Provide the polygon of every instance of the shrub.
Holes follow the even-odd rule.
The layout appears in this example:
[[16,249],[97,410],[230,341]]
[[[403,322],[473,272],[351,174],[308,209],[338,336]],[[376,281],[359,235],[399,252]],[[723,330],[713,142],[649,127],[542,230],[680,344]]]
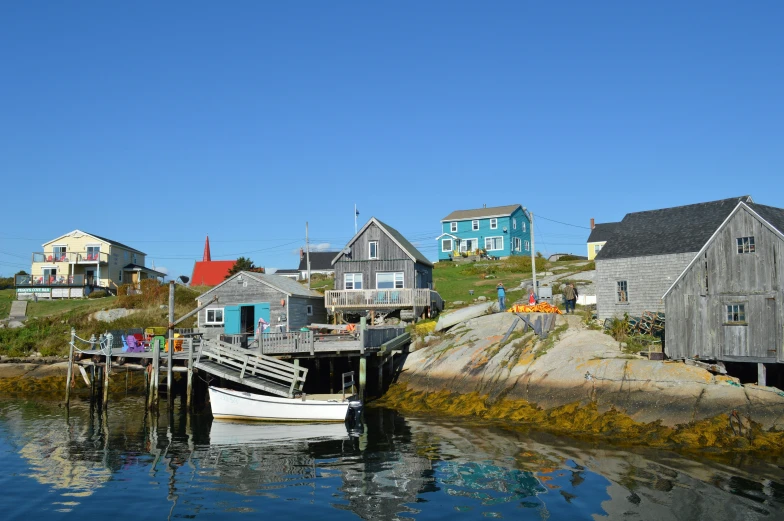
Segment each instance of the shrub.
[[[511,256],[503,261],[502,265],[504,270],[514,273],[528,273],[532,272],[532,264],[530,256]],[[539,271],[544,271],[547,266],[547,260],[541,257],[537,257],[536,262],[536,269]]]
[[95,290],[97,291],[92,291],[88,296],[88,298],[103,298],[107,296],[108,296],[108,294],[106,290]]

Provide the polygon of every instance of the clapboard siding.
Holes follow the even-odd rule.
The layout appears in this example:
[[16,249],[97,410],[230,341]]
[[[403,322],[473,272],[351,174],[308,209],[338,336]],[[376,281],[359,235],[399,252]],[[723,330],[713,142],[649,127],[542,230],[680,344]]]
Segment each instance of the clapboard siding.
[[[323,297],[305,297],[293,296],[288,299],[288,294],[276,288],[271,287],[248,276],[242,276],[212,290],[209,295],[205,296],[205,301],[214,296],[218,297],[218,302],[208,308],[222,308],[233,305],[244,304],[270,303],[270,320],[273,327],[284,325],[290,330],[299,328],[310,323],[326,322],[326,313],[324,306]],[[198,325],[210,339],[225,331],[223,327],[206,326],[206,309],[198,312]],[[314,316],[308,317],[306,313],[306,305],[314,305]]]
[[[335,263],[335,289],[345,289],[345,281],[344,274],[349,273],[362,273],[363,289],[376,289],[376,274],[384,272],[404,272],[404,288],[429,288],[432,283],[432,267],[420,263],[416,263],[383,231],[373,221],[348,247],[351,253],[344,253],[340,255]],[[378,241],[378,259],[369,259],[369,245],[370,241]],[[420,281],[417,280],[417,271],[420,275]]]
[[[693,252],[663,255],[596,260],[597,282],[597,315],[600,320],[615,317],[622,317],[626,312],[631,316],[640,316],[643,311],[664,311],[662,296],[683,271],[697,252]],[[628,303],[619,303],[616,291],[618,281],[627,280],[628,288]]]
[[[703,358],[719,360],[784,361],[781,351],[782,333],[781,328],[784,321],[780,281],[783,274],[780,260],[784,251],[781,238],[744,207],[740,208],[718,232],[665,298],[667,311],[666,324],[666,352],[672,358]],[[745,305],[746,325],[726,325],[726,307],[729,303]],[[737,238],[750,236],[755,238],[755,253],[737,254]]]

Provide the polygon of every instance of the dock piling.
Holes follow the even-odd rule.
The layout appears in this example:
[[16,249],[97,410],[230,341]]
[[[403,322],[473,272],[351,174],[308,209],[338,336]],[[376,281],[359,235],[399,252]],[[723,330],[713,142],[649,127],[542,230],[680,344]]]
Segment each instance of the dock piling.
[[175,281],[171,280],[169,284],[169,296],[168,309],[169,313],[168,328],[168,350],[167,387],[167,398],[170,405],[172,404],[173,394],[171,391],[172,387],[173,352],[174,350],[174,316],[175,294]]
[[359,396],[360,400],[364,401],[365,399],[366,373],[367,369],[367,359],[364,355],[359,358]]
[[108,402],[109,384],[109,380],[111,369],[111,362],[113,338],[113,334],[109,333],[105,336],[106,346],[105,361],[103,375],[103,397],[102,402],[105,409]]
[[188,339],[188,363],[187,378],[186,401],[186,408],[190,410],[192,403],[193,375],[193,362],[194,358],[193,353],[193,339],[192,337]]
[[71,328],[71,339],[69,347],[69,353],[67,373],[66,386],[66,397],[65,395],[66,408],[68,408],[70,404],[70,392],[73,375],[74,352],[74,348],[76,336],[75,328]]

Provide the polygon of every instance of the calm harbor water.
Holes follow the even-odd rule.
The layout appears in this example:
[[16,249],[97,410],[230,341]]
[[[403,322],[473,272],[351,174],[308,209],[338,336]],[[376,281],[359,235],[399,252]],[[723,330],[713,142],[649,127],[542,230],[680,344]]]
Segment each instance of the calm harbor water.
[[311,426],[250,425],[213,422],[209,413],[185,416],[176,405],[173,414],[145,415],[142,401],[129,398],[113,402],[105,416],[85,403],[73,405],[69,417],[54,403],[19,400],[0,401],[0,511],[3,519],[231,519],[256,519],[383,520],[478,519],[487,518],[568,520],[589,519],[680,519],[743,520],[784,518],[784,471],[778,462],[766,462],[742,455],[720,460],[641,449],[620,449],[534,432],[516,431],[493,425],[420,417],[405,417],[391,410],[367,409],[363,433],[352,437],[342,425]]

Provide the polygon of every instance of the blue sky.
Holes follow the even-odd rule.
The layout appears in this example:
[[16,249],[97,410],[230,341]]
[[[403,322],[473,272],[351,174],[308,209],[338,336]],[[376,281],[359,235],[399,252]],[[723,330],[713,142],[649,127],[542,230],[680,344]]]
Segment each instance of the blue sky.
[[440,219],[453,210],[519,203],[536,212],[537,250],[584,252],[590,217],[598,222],[620,220],[625,213],[748,194],[764,205],[784,206],[784,189],[778,179],[784,165],[784,31],[784,5],[780,2],[326,2],[232,2],[0,2],[0,171],[2,175],[0,273],[7,275],[26,267],[42,243],[77,228],[136,246],[173,275],[189,274],[209,232],[214,259],[245,255],[266,268],[296,267],[308,220],[313,243],[339,249],[354,234],[353,205],[358,204],[361,224],[373,215],[397,228],[435,259]]

